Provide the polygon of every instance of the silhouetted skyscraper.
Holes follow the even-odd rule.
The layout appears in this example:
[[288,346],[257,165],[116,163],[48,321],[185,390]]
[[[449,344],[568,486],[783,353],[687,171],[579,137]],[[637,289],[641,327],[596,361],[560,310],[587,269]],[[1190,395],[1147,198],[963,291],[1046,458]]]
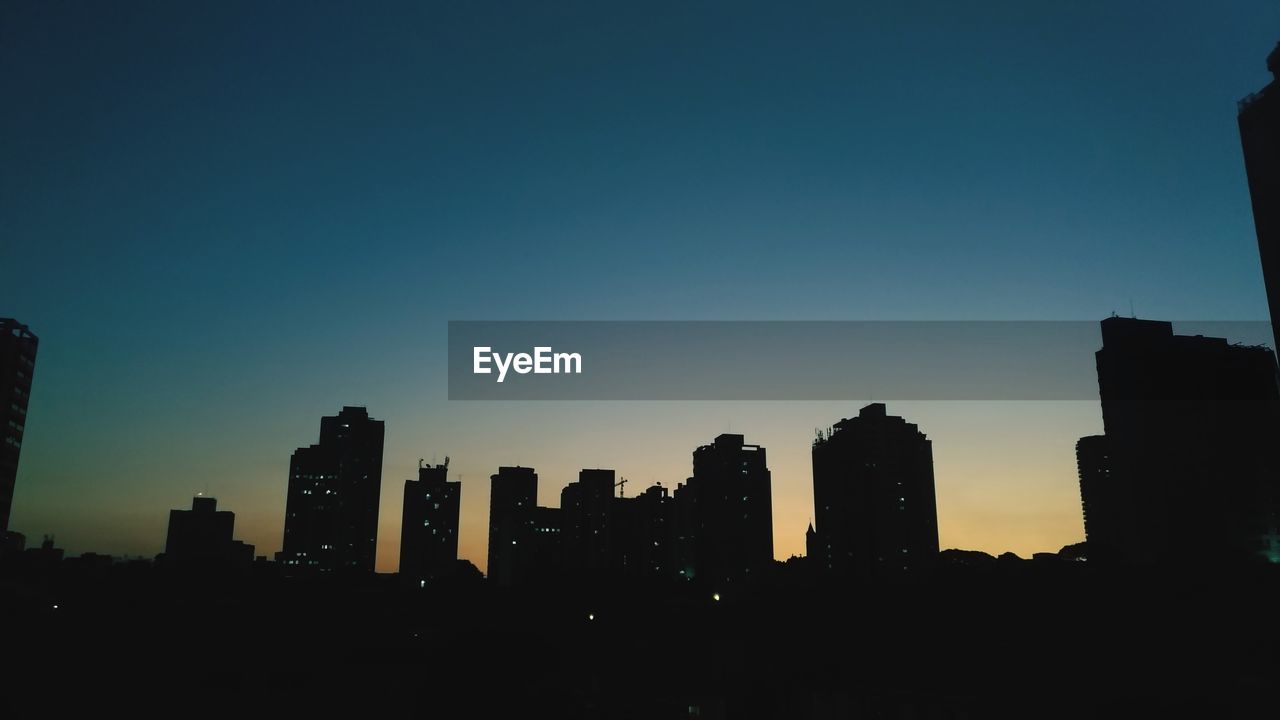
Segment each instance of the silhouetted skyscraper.
[[461,482],[448,482],[448,458],[443,465],[420,467],[418,480],[405,480],[403,502],[399,573],[402,579],[423,586],[433,580],[452,574],[456,568],[460,510]]
[[3,401],[0,405],[0,535],[8,530],[19,459],[27,418],[38,339],[26,326],[10,318],[0,318],[0,391],[3,395]]
[[635,577],[676,577],[678,567],[674,539],[674,503],[665,486],[653,485],[635,497],[613,497],[612,566],[620,573]]
[[1225,339],[1173,335],[1171,323],[1113,317],[1102,322],[1103,345],[1096,358],[1109,468],[1103,493],[1094,493],[1086,500],[1091,521],[1104,517],[1103,538],[1114,547],[1099,548],[1127,561],[1219,563],[1264,558],[1280,561],[1280,547],[1272,547],[1280,521],[1280,389],[1274,352],[1266,348],[1231,345]]
[[562,541],[565,553],[566,567],[574,571],[596,572],[608,569],[611,565],[611,522],[614,511],[615,470],[606,469],[582,469],[577,481],[566,486],[561,494],[561,505],[563,526]]
[[283,548],[278,559],[291,567],[306,568],[322,571],[347,570],[373,571],[375,562],[384,434],[384,423],[370,418],[364,407],[344,407],[338,415],[322,417],[319,443],[296,451],[291,458]]
[[815,510],[814,536],[807,541],[819,552],[813,563],[838,573],[898,573],[929,569],[938,553],[937,517],[931,441],[916,426],[900,417],[887,415],[885,404],[875,403],[862,408],[857,417],[838,421],[829,434],[820,434],[812,446]]
[[532,570],[535,554],[533,539],[538,478],[534,468],[517,467],[500,467],[498,473],[491,476],[488,559],[488,577],[498,585],[508,586],[525,579]]
[[561,508],[534,506],[531,530],[531,555],[528,559],[529,567],[526,571],[517,570],[517,574],[527,577],[545,578],[556,575],[563,570],[565,562],[565,552],[562,544],[563,514]]
[[687,493],[682,489],[677,491],[689,503],[687,519],[692,522],[691,533],[694,574],[697,578],[714,584],[746,580],[773,563],[771,475],[767,467],[765,449],[757,445],[746,445],[742,435],[722,434],[710,445],[700,447],[693,452],[693,475],[687,482]]
[[1115,487],[1110,474],[1109,442],[1105,435],[1082,437],[1076,444],[1077,466],[1086,538],[1090,557],[1097,559],[1108,558],[1120,542],[1118,536],[1123,530],[1122,520],[1116,517],[1117,504],[1109,494],[1113,492]]
[[233,539],[235,513],[224,510],[217,510],[217,499],[210,497],[197,496],[193,500],[191,510],[173,509],[170,513],[164,559],[167,565],[186,567],[225,567],[233,565],[248,566],[253,560],[254,547]]
[[614,492],[618,486],[615,470],[585,469],[579,472],[579,480],[565,487],[561,494],[562,543],[564,550],[564,568],[575,573],[606,573],[616,576],[647,577],[677,574],[677,565],[674,553],[672,500],[666,488],[656,485],[635,497],[622,497]]
[[692,580],[696,574],[696,540],[698,529],[698,524],[695,513],[694,492],[686,483],[678,483],[672,494],[672,521],[673,525],[672,542],[676,573],[680,579]]
[[1280,43],[1267,57],[1267,68],[1273,75],[1273,80],[1261,90],[1239,102],[1238,119],[1252,204],[1255,225],[1268,297],[1276,349],[1280,349]]

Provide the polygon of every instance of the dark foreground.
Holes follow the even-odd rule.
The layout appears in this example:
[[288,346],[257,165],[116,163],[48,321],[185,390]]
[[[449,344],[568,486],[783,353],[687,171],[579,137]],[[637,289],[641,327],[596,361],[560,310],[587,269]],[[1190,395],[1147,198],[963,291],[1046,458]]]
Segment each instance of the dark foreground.
[[139,564],[40,574],[9,572],[0,582],[4,668],[0,681],[0,717],[55,717],[86,710],[109,715],[154,711],[218,716],[347,712],[355,717],[578,718],[898,718],[1277,717],[1280,668],[1280,572],[1270,566],[1229,572],[1108,571],[1082,563],[1025,561],[943,569],[927,582],[842,584],[813,580],[801,567],[785,566],[758,588],[721,591],[686,583],[671,586],[568,581],[510,592],[471,578],[424,590],[401,587],[394,576],[348,580],[289,580],[261,570],[217,579],[184,577]]

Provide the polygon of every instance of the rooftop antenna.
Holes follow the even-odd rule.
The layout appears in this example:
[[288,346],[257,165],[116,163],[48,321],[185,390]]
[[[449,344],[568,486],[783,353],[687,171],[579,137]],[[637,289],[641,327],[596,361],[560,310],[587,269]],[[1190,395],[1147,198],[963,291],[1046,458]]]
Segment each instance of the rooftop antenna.
[[624,490],[625,490],[624,486],[629,481],[624,477],[623,477],[614,485],[619,488],[619,493],[618,498],[625,498]]
[[1136,319],[1136,313],[1134,309],[1134,303],[1131,297],[1129,301],[1131,316],[1130,314],[1131,319]]

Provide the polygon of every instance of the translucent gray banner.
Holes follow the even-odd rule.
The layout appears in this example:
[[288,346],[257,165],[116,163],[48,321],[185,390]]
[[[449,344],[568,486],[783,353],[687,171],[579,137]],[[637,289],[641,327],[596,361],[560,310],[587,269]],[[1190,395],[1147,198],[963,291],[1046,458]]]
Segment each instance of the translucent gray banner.
[[[1094,354],[1102,344],[1098,321],[451,321],[448,326],[449,400],[1064,400],[1097,400]],[[1271,325],[1264,321],[1175,321],[1174,333],[1222,338],[1244,345],[1270,345]]]

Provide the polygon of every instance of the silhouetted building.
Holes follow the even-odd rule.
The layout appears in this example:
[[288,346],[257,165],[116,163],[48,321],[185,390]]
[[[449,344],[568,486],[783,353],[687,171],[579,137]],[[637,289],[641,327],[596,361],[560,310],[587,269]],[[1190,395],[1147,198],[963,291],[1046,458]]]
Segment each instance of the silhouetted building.
[[1057,554],[1061,559],[1074,562],[1081,561],[1087,561],[1089,554],[1089,547],[1087,542],[1082,542],[1065,545],[1059,550]]
[[685,503],[684,512],[678,506],[676,511],[688,525],[678,532],[685,562],[692,555],[692,571],[695,577],[714,584],[746,580],[773,563],[771,475],[767,467],[765,449],[757,445],[746,445],[742,435],[722,434],[710,445],[700,447],[693,452],[693,474],[684,488],[677,488],[678,503]]
[[19,459],[26,423],[38,343],[38,338],[24,325],[11,318],[0,318],[0,394],[4,394],[0,407],[0,535],[8,530]]
[[1098,557],[1106,558],[1111,551],[1120,544],[1119,536],[1123,526],[1123,518],[1115,516],[1119,505],[1109,494],[1116,489],[1109,472],[1111,466],[1108,438],[1104,435],[1082,437],[1076,444],[1077,465],[1086,539]]
[[498,473],[491,476],[488,559],[488,578],[499,585],[508,586],[526,579],[532,569],[534,558],[533,540],[538,478],[534,468],[517,467],[500,467]]
[[405,480],[402,517],[399,574],[403,580],[422,586],[433,580],[452,574],[456,569],[459,527],[461,482],[448,482],[448,457],[443,465],[420,467],[418,480]]
[[563,514],[560,508],[534,506],[530,544],[532,553],[529,562],[528,576],[545,578],[556,575],[563,570],[565,562],[565,554],[562,542]]
[[672,495],[672,512],[673,530],[672,537],[673,553],[676,564],[676,573],[678,577],[687,580],[692,580],[696,574],[696,540],[698,525],[695,513],[694,492],[686,483],[678,483]]
[[375,562],[384,434],[384,423],[370,418],[364,407],[344,407],[338,415],[322,417],[319,444],[297,449],[291,458],[283,548],[277,559],[291,568],[323,571],[352,570],[373,572]]
[[24,552],[25,548],[26,539],[24,535],[15,531],[0,533],[0,558],[7,558],[17,556]]
[[938,552],[937,515],[931,441],[914,425],[897,416],[887,416],[885,404],[875,403],[862,408],[858,417],[840,420],[828,433],[819,434],[812,447],[815,508],[814,564],[837,573],[876,574],[924,571],[932,566]]
[[1254,218],[1276,347],[1280,350],[1280,43],[1267,57],[1267,68],[1273,75],[1272,81],[1261,90],[1240,101],[1238,119]]
[[611,529],[614,506],[615,471],[607,469],[584,469],[579,472],[578,480],[566,486],[561,493],[561,505],[563,526],[562,539],[566,568],[576,572],[597,572],[609,569],[612,564]]
[[198,496],[193,499],[191,510],[173,509],[170,513],[164,557],[165,564],[175,567],[211,567],[248,566],[253,560],[254,547],[233,539],[234,525],[234,513],[224,510],[217,510],[217,500],[211,497]]
[[937,563],[942,568],[966,568],[989,567],[996,565],[997,558],[985,552],[959,549],[946,549],[939,552]]
[[1225,339],[1174,335],[1171,323],[1113,317],[1102,322],[1103,347],[1095,354],[1107,448],[1106,493],[1088,498],[1090,518],[1108,518],[1101,539],[1111,546],[1094,548],[1093,532],[1089,538],[1091,559],[1110,556],[1133,562],[1178,562],[1223,563],[1264,557],[1280,561],[1280,548],[1273,545],[1280,522],[1280,389],[1274,352],[1266,348],[1231,345]]
[[674,536],[674,505],[666,488],[656,485],[635,497],[627,498],[614,493],[619,484],[613,470],[585,469],[580,471],[578,481],[569,484],[561,493],[562,544],[565,569],[575,573],[608,574],[615,576],[648,577],[677,574]]
[[45,535],[39,548],[27,548],[23,554],[23,562],[28,569],[42,574],[54,571],[62,562],[64,555],[64,549],[55,547],[55,539],[53,535]]
[[63,567],[82,581],[88,580],[96,582],[104,579],[114,564],[114,558],[108,555],[91,552],[85,552],[78,556],[63,559]]
[[674,539],[674,503],[667,490],[659,484],[652,486],[636,497],[613,497],[613,541],[611,566],[618,572],[628,576],[647,578],[674,576],[679,570]]

